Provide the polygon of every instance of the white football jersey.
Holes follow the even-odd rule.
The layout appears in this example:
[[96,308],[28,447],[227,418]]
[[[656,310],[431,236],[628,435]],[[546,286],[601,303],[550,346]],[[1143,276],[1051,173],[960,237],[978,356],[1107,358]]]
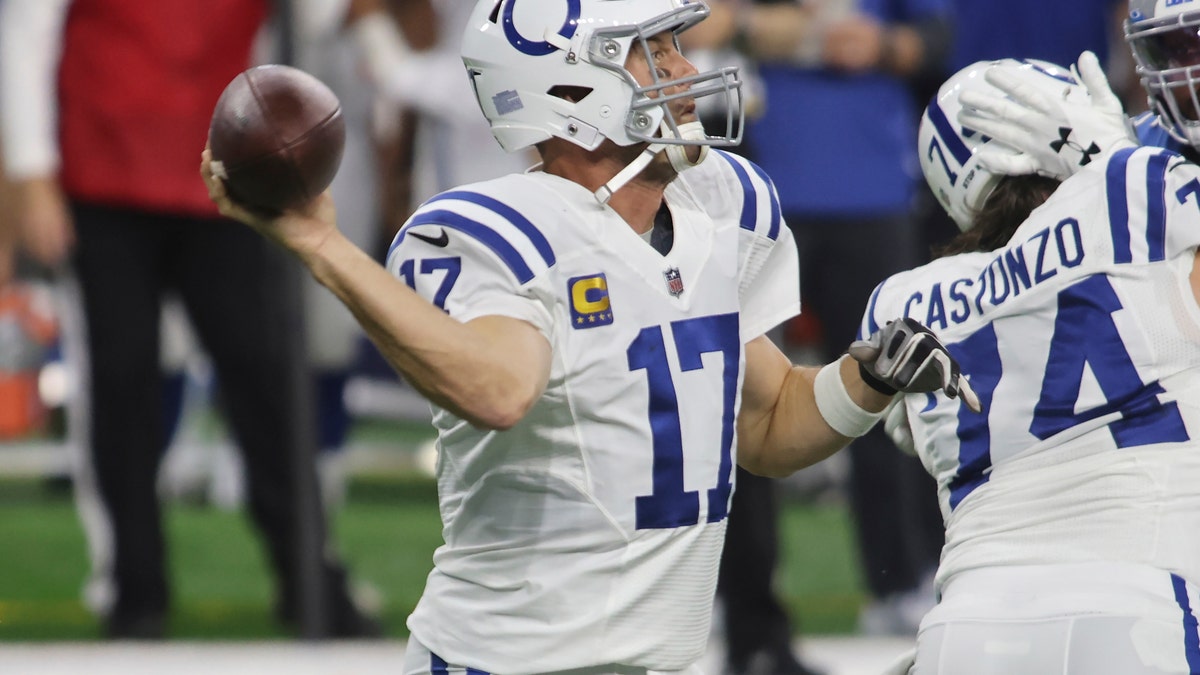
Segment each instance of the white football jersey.
[[756,165],[736,156],[713,150],[708,160],[671,183],[664,195],[674,222],[674,245],[666,257],[657,253],[614,212],[574,182],[541,172],[517,174],[444,193],[425,203],[399,232],[388,255],[387,269],[460,321],[501,314],[535,325],[552,345],[553,363],[546,392],[521,422],[503,433],[478,429],[444,410],[434,409],[439,444],[438,483],[444,537],[420,603],[408,622],[413,634],[436,655],[452,664],[512,675],[616,664],[668,671],[682,669],[703,656],[736,463],[734,433],[744,367],[744,343],[799,312],[797,256],[772,184]]
[[938,577],[941,584],[960,571],[992,566],[1101,561],[1146,564],[1200,581],[1200,313],[1188,282],[1200,236],[1200,169],[1167,149],[1123,150],[1064,182],[1019,228],[1005,248],[948,257],[887,279],[873,294],[861,332],[869,335],[883,319],[905,314],[926,324],[947,344],[985,406],[981,415],[942,395],[910,395],[903,399],[917,450],[937,482],[948,533]]

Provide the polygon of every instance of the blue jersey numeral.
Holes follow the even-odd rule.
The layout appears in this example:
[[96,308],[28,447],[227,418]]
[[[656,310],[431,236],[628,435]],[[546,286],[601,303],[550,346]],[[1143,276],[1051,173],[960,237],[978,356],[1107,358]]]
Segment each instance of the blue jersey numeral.
[[[1095,274],[1061,291],[1046,368],[1028,432],[1042,440],[1099,417],[1119,412],[1122,416],[1107,425],[1118,448],[1190,440],[1176,402],[1159,402],[1158,398],[1165,390],[1156,382],[1144,383],[1117,328],[1112,315],[1123,307],[1107,276]],[[991,466],[991,432],[985,415],[972,414],[961,407],[956,431],[960,442],[960,469],[950,484],[952,509],[974,488],[986,481],[985,471]],[[971,378],[971,383],[987,410],[1002,374],[998,343],[993,323],[949,348]],[[1090,368],[1104,396],[1105,402],[1084,410],[1077,410],[1085,368]]]
[[[660,529],[694,525],[699,522],[699,493],[684,489],[684,453],[676,388],[669,365],[662,327],[654,326],[643,329],[627,350],[630,371],[645,370],[649,389],[649,420],[652,433],[653,455],[653,492],[636,498],[636,529]],[[708,490],[708,522],[717,522],[727,517],[732,484],[732,447],[735,419],[734,408],[740,356],[740,338],[737,314],[725,314],[671,322],[671,332],[681,369],[684,373],[704,368],[702,354],[720,352],[723,356],[722,384],[723,404],[720,460],[717,485]]]
[[984,414],[973,413],[965,406],[960,406],[958,411],[959,471],[950,483],[950,505],[952,509],[970,492],[987,480],[986,469],[991,466],[991,441],[987,413],[990,409],[994,390],[1001,376],[1001,365],[995,328],[993,324],[989,324],[965,340],[950,347],[964,373],[970,373],[970,383],[983,404]]
[[[1096,274],[1062,291],[1048,361],[1054,368],[1048,367],[1030,430],[1034,435],[1043,440],[1083,422],[1117,412],[1122,413],[1122,418],[1108,425],[1118,448],[1188,440],[1188,435],[1176,402],[1163,404],[1156,397],[1164,391],[1158,383],[1145,384],[1128,354],[1111,314],[1123,308],[1107,277]],[[1090,367],[1108,403],[1077,413],[1075,409],[1085,365]]]
[[[433,304],[445,311],[445,301],[461,273],[461,258],[457,257],[421,259],[420,263],[420,274],[425,275],[440,271],[445,273],[433,299]],[[416,290],[415,259],[404,260],[399,269],[399,273],[410,288]]]

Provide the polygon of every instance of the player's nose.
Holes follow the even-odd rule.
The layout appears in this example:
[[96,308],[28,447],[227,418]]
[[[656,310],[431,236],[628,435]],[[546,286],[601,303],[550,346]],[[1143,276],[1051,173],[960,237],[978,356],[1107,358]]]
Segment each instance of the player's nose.
[[[677,53],[677,57],[680,63],[676,66],[676,71],[680,79],[690,77],[698,74],[699,72],[695,65],[681,53]],[[690,85],[687,85],[690,89]]]

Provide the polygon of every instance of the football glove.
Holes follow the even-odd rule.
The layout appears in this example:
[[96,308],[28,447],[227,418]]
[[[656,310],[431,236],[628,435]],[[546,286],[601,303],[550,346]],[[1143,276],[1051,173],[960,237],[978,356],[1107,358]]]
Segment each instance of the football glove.
[[884,394],[893,394],[898,391],[908,393],[923,393],[941,390],[950,398],[961,396],[962,401],[973,411],[982,412],[982,406],[977,396],[961,373],[959,365],[947,349],[927,327],[909,317],[890,322],[865,340],[854,341],[848,349],[849,355],[859,362],[861,375],[866,383]]
[[988,170],[1005,175],[1022,175],[1035,174],[1065,180],[1084,166],[1117,149],[1136,146],[1136,137],[1118,97],[1114,94],[1094,53],[1085,50],[1073,72],[1089,94],[1086,101],[1070,99],[1067,95],[1052,97],[1024,82],[1011,72],[999,68],[986,70],[985,80],[1009,96],[1007,98],[978,91],[962,91],[958,121],[962,126],[979,132],[1021,153],[1014,155],[986,144],[979,152],[980,161]]

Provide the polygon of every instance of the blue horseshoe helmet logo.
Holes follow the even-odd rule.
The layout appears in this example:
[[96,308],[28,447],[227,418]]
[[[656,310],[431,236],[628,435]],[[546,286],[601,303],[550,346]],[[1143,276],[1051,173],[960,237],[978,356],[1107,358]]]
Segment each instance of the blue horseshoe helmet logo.
[[[509,0],[504,9],[503,16],[503,26],[505,35],[511,45],[523,53],[533,56],[541,56],[553,53],[557,48],[542,40],[532,40],[522,35],[516,27],[513,18],[514,6],[518,0]],[[567,39],[572,38],[576,31],[581,13],[581,0],[566,0],[567,6],[567,18],[557,34]]]

